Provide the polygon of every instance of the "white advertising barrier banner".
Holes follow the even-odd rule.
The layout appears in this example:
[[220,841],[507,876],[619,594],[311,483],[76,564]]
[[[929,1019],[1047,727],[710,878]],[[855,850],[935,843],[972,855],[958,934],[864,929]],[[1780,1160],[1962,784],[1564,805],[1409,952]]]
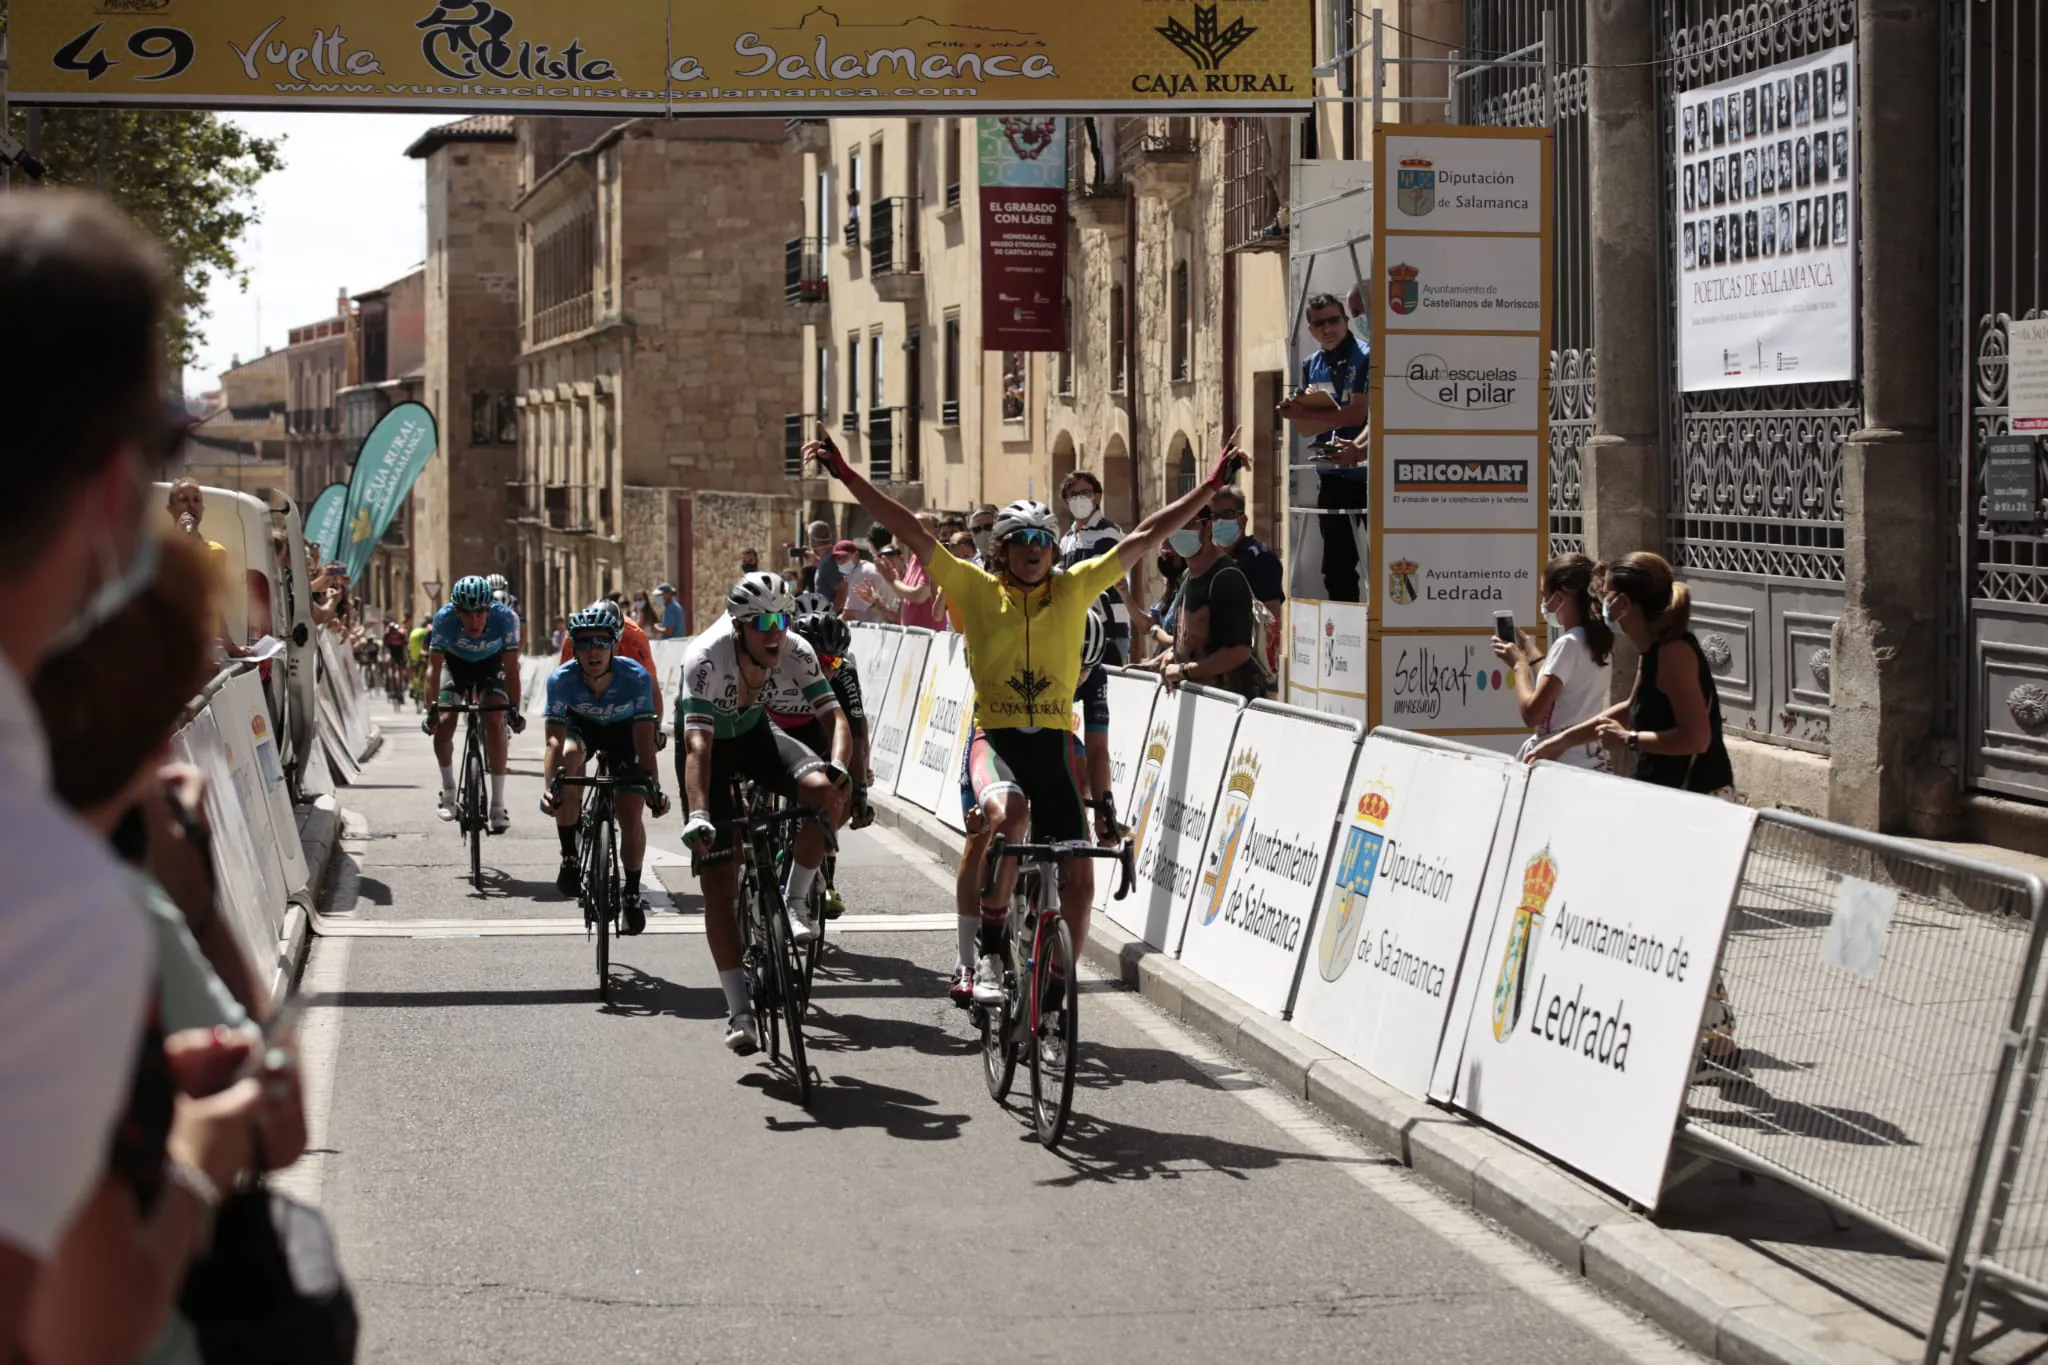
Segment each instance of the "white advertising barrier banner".
[[1309,942],[1331,844],[1332,814],[1343,795],[1361,731],[1355,723],[1304,716],[1256,703],[1241,713],[1225,766],[1220,804],[1208,835],[1179,954],[1194,972],[1269,1014],[1282,1015],[1291,1002],[1303,950]]
[[1452,1102],[1653,1211],[1658,1204],[1676,1121],[1700,1044],[1703,1012],[1754,819],[1746,807],[1548,763],[1533,772],[1486,945],[1468,968],[1481,976]]
[[1331,875],[1322,889],[1315,938],[1294,1006],[1293,1022],[1307,1035],[1412,1096],[1425,1098],[1448,1021],[1509,778],[1504,761],[1425,748],[1376,733],[1364,743],[1345,799]]
[[1677,163],[1673,182],[1682,389],[1692,391],[1845,380],[1857,377],[1857,52],[1853,42],[1678,95]]
[[863,709],[867,719],[869,747],[873,747],[879,709],[883,701],[903,636],[900,630],[882,630],[870,626],[855,628],[852,662],[857,671]]
[[[1125,821],[1131,829],[1137,882],[1125,900],[1105,899],[1104,911],[1118,924],[1156,948],[1176,951],[1200,869],[1200,862],[1242,703],[1237,697],[1198,687],[1185,687],[1161,695],[1152,713],[1140,756],[1135,788]],[[1098,877],[1098,885],[1114,878]]]
[[[681,692],[683,663],[690,644],[689,639],[651,641],[651,650],[654,659],[657,687],[672,704]],[[542,685],[552,669],[552,665],[545,665],[541,674]]]
[[961,776],[968,744],[972,737],[975,690],[967,667],[964,644],[955,650],[955,667],[964,679],[962,694],[963,702],[955,715],[955,728],[944,780],[935,810],[942,823],[957,832],[965,833],[965,815],[960,798]]
[[1322,602],[1296,597],[1287,603],[1289,650],[1286,672],[1287,699],[1291,704],[1310,709],[1318,707]]
[[[1503,770],[1505,786],[1500,818],[1493,833],[1493,849],[1477,901],[1478,911],[1471,918],[1446,1023],[1431,1076],[1428,1098],[1441,1103],[1450,1104],[1464,1055],[1468,1022],[1477,1008],[1476,1000],[1494,981],[1480,966],[1492,928],[1494,911],[1510,873],[1508,865],[1523,808],[1532,766],[1509,760]],[[1440,742],[1484,750],[1492,737],[1474,736]]]
[[888,675],[874,697],[869,713],[872,738],[870,759],[877,789],[893,791],[905,754],[934,637],[929,632],[911,631],[905,633]]
[[[1160,689],[1158,674],[1133,672],[1118,668],[1108,668],[1106,687],[1110,716],[1109,744],[1112,794],[1116,801],[1119,820],[1129,823],[1135,779],[1142,763],[1144,744]],[[1098,873],[1099,896],[1108,894],[1104,886],[1115,878]]]
[[308,890],[309,874],[262,686],[253,673],[245,672],[234,678],[218,692],[208,707],[214,714],[246,806],[265,812],[284,892],[289,899]]
[[957,805],[957,775],[953,767],[962,713],[972,709],[972,681],[960,651],[950,638],[944,647],[934,650],[928,663],[908,744],[897,778],[895,795],[936,813],[939,801],[950,795]]
[[182,758],[200,768],[207,778],[206,809],[211,829],[218,899],[240,942],[260,970],[275,963],[285,910],[283,901],[268,902],[259,860],[221,745],[217,725],[210,711],[202,710],[181,734]]

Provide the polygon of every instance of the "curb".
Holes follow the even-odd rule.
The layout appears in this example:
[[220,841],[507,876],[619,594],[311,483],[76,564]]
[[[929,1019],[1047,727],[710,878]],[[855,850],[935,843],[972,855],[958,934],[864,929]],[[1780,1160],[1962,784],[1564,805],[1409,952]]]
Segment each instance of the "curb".
[[[1692,1349],[1728,1365],[1890,1365],[1908,1357],[1875,1348],[1849,1335],[1866,1315],[1849,1309],[1818,1318],[1698,1254],[1660,1226],[1509,1140],[1451,1111],[1416,1100],[1195,974],[1174,959],[1097,914],[1082,956],[1178,1021],[1210,1037],[1286,1093],[1303,1100],[1572,1272],[1656,1323]],[[884,794],[873,796],[878,821],[936,857],[957,859],[962,839],[932,816]]]

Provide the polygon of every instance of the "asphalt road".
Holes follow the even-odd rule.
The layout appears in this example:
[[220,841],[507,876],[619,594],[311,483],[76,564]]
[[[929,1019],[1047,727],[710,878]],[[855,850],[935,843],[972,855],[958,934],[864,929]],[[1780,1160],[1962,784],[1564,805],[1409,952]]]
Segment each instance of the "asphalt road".
[[[943,998],[954,945],[950,927],[840,933],[822,970],[809,1037],[820,1088],[808,1114],[762,1058],[736,1059],[720,1046],[725,1011],[701,934],[652,933],[614,948],[615,1003],[598,1003],[590,948],[580,934],[506,935],[513,923],[575,913],[552,889],[555,836],[537,809],[538,730],[514,742],[511,833],[486,842],[487,893],[473,892],[455,832],[434,818],[431,751],[407,716],[385,721],[386,746],[340,800],[350,816],[332,900],[336,926],[372,936],[320,938],[308,963],[305,1061],[316,1148],[289,1182],[330,1210],[360,1303],[366,1362],[1194,1360],[1618,1362],[1698,1359],[1295,1102],[1268,1089],[1134,995],[1098,981],[1084,995],[1076,1127],[1058,1154],[1037,1146],[1020,1107],[998,1108],[986,1094],[968,1021]],[[853,916],[950,914],[950,875],[892,835],[849,835],[839,877]],[[660,916],[673,925],[695,920],[694,883],[678,859],[675,816],[654,824]]]

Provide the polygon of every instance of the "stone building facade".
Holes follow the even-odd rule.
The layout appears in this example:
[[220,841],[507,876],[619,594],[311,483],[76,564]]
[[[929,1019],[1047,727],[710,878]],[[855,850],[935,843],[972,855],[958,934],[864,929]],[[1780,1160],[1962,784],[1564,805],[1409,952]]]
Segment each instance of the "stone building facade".
[[184,450],[183,472],[208,486],[252,492],[266,488],[286,489],[289,483],[286,419],[290,389],[290,365],[287,351],[273,350],[256,359],[237,364],[220,375],[219,405],[194,428]]
[[[795,519],[782,457],[784,415],[796,409],[804,373],[775,255],[763,242],[781,242],[800,230],[795,161],[782,119],[637,120],[592,126],[592,120],[522,119],[518,121],[519,337],[516,390],[518,446],[509,531],[531,619],[548,621],[614,588],[636,593],[668,580],[682,593],[693,624],[718,612],[737,565],[737,537],[764,550],[789,538]],[[727,501],[736,498],[754,509],[737,532]]]
[[519,349],[518,221],[512,206],[518,194],[519,151],[512,118],[487,114],[432,128],[407,149],[425,171],[428,222],[420,376],[421,399],[436,416],[441,448],[419,477],[411,496],[413,612],[432,612],[459,576],[503,572],[516,586],[521,580],[520,541],[506,521],[520,506],[515,398]]
[[354,342],[354,309],[346,290],[342,290],[333,316],[289,329],[286,353],[288,376],[288,406],[286,416],[289,482],[287,492],[304,508],[329,484],[347,480],[354,451],[342,434],[338,394],[356,381]]
[[798,468],[798,450],[814,424],[822,420],[873,478],[912,505],[951,510],[1027,497],[1048,498],[1046,355],[982,350],[979,189],[974,118],[792,120],[789,137],[802,154],[803,228],[785,247],[785,293],[791,314],[802,322],[803,403],[786,416],[784,454],[808,519],[824,519],[850,535],[869,524],[842,487]]

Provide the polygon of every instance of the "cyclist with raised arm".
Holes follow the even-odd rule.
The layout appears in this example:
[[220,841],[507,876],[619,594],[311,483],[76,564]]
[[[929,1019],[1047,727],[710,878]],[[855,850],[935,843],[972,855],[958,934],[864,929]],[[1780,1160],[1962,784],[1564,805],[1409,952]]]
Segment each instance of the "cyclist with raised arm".
[[[804,453],[844,483],[864,508],[924,563],[929,579],[945,591],[965,646],[976,693],[974,727],[966,757],[974,799],[986,831],[1022,843],[1028,830],[1047,843],[1086,841],[1084,761],[1072,713],[1089,610],[1103,591],[1156,554],[1168,535],[1186,524],[1247,460],[1233,442],[1227,443],[1209,480],[1152,514],[1107,552],[1059,570],[1058,528],[1050,509],[1034,501],[1016,501],[998,513],[984,568],[964,563],[942,548],[911,512],[851,467],[823,427]],[[991,896],[980,898],[983,870],[978,859],[962,859],[961,905],[973,894],[979,913],[959,918],[959,964],[949,993],[958,1003],[1002,1004],[1000,945],[1017,871],[1011,860],[996,869]],[[1060,903],[1078,954],[1086,938],[1094,881],[1092,862],[1073,858],[1060,864]]]
[[[694,637],[685,655],[678,718],[677,772],[690,814],[682,833],[704,896],[706,937],[730,1011],[725,1045],[740,1056],[759,1050],[761,1040],[741,962],[744,947],[735,910],[737,886],[736,842],[724,827],[737,817],[731,788],[740,778],[824,813],[834,828],[845,824],[848,795],[844,762],[824,759],[765,716],[770,696],[799,696],[820,722],[837,723],[839,704],[809,644],[788,632],[794,599],[786,581],[774,573],[756,572],[742,576],[728,593],[728,629],[709,629]],[[801,915],[828,847],[824,828],[808,821],[796,833],[785,894],[794,938],[804,942],[816,931]],[[833,753],[844,756],[843,740],[835,736]]]
[[484,714],[491,779],[489,830],[496,835],[510,827],[504,795],[508,748],[507,728],[522,733],[525,719],[520,713],[519,626],[515,613],[494,600],[486,579],[470,574],[454,584],[449,601],[434,616],[428,643],[426,692],[437,699],[430,704],[422,728],[432,735],[442,783],[436,811],[444,822],[455,819],[455,779],[452,750],[457,714],[440,712],[470,691],[484,704],[503,703],[507,709]]
[[594,607],[572,614],[568,624],[575,657],[552,672],[546,684],[542,811],[556,820],[562,855],[556,886],[563,895],[576,895],[580,879],[577,834],[579,802],[563,799],[558,777],[582,777],[587,755],[603,754],[613,778],[646,783],[648,795],[619,789],[616,800],[625,882],[621,935],[636,935],[644,931],[647,906],[639,891],[646,843],[643,809],[650,806],[656,819],[665,814],[669,804],[659,787],[655,737],[657,725],[654,675],[635,661],[615,654],[619,631],[608,615]]

